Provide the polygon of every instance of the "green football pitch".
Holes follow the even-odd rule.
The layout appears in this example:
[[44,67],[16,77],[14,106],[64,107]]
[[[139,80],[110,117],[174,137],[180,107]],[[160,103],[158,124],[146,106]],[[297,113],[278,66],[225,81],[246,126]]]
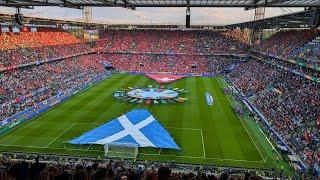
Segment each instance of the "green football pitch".
[[[182,88],[189,92],[185,95],[188,99],[184,104],[153,104],[149,105],[131,104],[118,101],[112,96],[113,91],[129,87],[139,87],[158,84],[149,78],[139,75],[116,74],[111,77],[81,93],[74,96],[70,99],[35,118],[16,127],[0,137],[0,151],[47,153],[104,158],[104,150],[102,146],[85,146],[71,145],[65,142],[86,132],[135,108],[147,108],[171,134],[182,150],[178,151],[170,150],[159,150],[151,148],[140,148],[137,159],[148,161],[174,161],[180,163],[209,164],[221,166],[226,166],[269,169],[274,168],[286,167],[286,163],[278,159],[278,153],[274,151],[270,142],[264,135],[253,119],[247,116],[238,116],[232,109],[232,105],[237,102],[230,96],[225,95],[222,89],[227,85],[222,77],[213,78],[205,77],[188,77],[177,81],[167,86]],[[208,106],[205,99],[205,92],[210,92],[214,99],[214,106]]]

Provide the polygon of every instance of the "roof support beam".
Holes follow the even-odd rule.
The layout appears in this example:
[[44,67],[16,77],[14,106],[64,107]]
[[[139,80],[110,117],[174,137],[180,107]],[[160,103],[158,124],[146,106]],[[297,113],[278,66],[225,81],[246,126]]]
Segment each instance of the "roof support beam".
[[134,6],[126,0],[122,0],[122,1],[124,4],[124,8],[128,8],[128,7],[133,10],[135,10],[135,6]]
[[[25,6],[50,6],[73,7],[81,7],[85,6],[102,7],[128,7],[132,8],[139,7],[186,7],[186,0],[123,0],[62,0],[4,0],[0,0],[0,6],[20,7]],[[297,0],[234,0],[198,0],[192,0],[190,3],[190,7],[245,7],[246,9],[250,9],[260,7],[320,7],[320,1],[312,0],[299,1]]]
[[289,0],[274,0],[269,2],[265,1],[264,5],[267,6],[274,5],[275,4],[279,4],[280,2],[280,4]]

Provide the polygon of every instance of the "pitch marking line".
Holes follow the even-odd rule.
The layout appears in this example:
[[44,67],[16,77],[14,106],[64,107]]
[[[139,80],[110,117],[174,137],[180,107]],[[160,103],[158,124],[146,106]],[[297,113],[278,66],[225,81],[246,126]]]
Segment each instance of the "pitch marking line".
[[[106,151],[94,150],[74,149],[70,148],[58,148],[50,147],[32,146],[26,146],[14,145],[10,145],[0,144],[0,146],[9,147],[13,147],[28,148],[43,149],[60,150],[78,151],[89,152],[96,152],[103,153]],[[162,156],[169,157],[182,158],[199,159],[206,159],[210,160],[210,159],[214,160],[225,161],[244,162],[261,163],[265,163],[267,162],[255,161],[247,160],[231,159],[213,158],[209,158],[190,156],[185,156],[167,155],[159,155]],[[137,153],[143,155],[155,156],[159,156],[158,152],[157,154],[141,153]],[[37,153],[39,152],[35,152],[33,153]]]
[[[257,126],[261,133],[265,138],[271,146],[273,150],[275,150],[277,154],[277,155],[281,160],[282,158],[282,157],[278,151],[274,146],[270,140],[265,134],[261,128],[260,128],[258,124]],[[267,155],[266,158],[267,160]]]
[[33,121],[28,124],[24,126],[23,126],[16,131],[11,134],[9,134],[0,140],[0,142],[1,142],[10,137],[13,135],[17,134],[19,132],[23,129],[29,126],[35,122],[36,121]]
[[101,123],[97,123],[87,122],[77,122],[77,124],[90,124],[101,125]]
[[203,130],[201,129],[202,145],[203,151],[203,158],[206,158],[206,154],[205,147],[203,134]]
[[[203,153],[204,155],[203,157],[205,158],[206,151],[205,150],[204,139],[202,129],[192,128],[185,128],[171,127],[167,127],[165,128],[172,129],[178,129],[187,130],[200,131],[202,140]],[[101,125],[98,123],[76,123],[79,124],[96,124]],[[160,150],[158,154],[160,155]],[[67,128],[69,129],[72,127]]]
[[[247,128],[244,124],[241,118],[238,114],[239,113],[235,113],[245,129],[251,140],[255,146],[259,153],[262,159],[262,161],[266,162],[267,156],[265,157],[264,158],[260,150],[255,142],[252,137]],[[223,89],[220,84],[219,81],[220,83],[220,79],[217,79],[217,82],[220,88]],[[225,95],[229,102],[232,107],[232,104],[228,96],[226,95]]]
[[203,158],[206,158],[205,144],[204,143],[203,130],[202,129],[190,128],[181,128],[171,127],[167,127],[165,128],[172,129],[178,129],[187,130],[200,131],[201,138],[202,142]]
[[70,129],[76,124],[78,123],[76,122],[74,123],[67,128],[55,138],[49,143],[44,147],[47,147],[53,143],[54,141],[60,137]]
[[[11,136],[16,134],[22,130],[23,129],[30,126],[32,124],[38,121],[36,121],[36,120],[32,118],[32,119],[27,120],[24,122],[14,127],[13,128],[13,129],[12,129],[4,134],[3,133],[4,139],[3,137],[0,141],[1,142],[8,138],[8,137],[12,137]],[[54,112],[52,111],[48,112],[47,113],[42,115],[42,118],[46,117],[47,116],[52,113]],[[18,127],[22,124],[28,122],[29,120],[29,124],[28,124],[24,126],[22,126],[19,128]],[[12,131],[14,128],[18,128],[16,131]],[[7,134],[11,132],[12,132],[11,134]],[[38,115],[39,116],[41,116],[41,115],[42,114]]]
[[[198,159],[204,159],[213,160],[228,161],[233,161],[238,162],[236,161],[243,162],[249,162],[260,163],[264,163],[266,162],[258,161],[245,160],[237,159],[230,159],[218,158],[214,158],[206,157],[206,158],[199,156],[201,157],[192,156],[188,156],[182,155],[184,156],[168,155],[162,155],[164,154],[160,155],[161,156],[173,157],[178,158],[183,158]],[[155,156],[156,156],[160,154],[139,153],[138,154],[146,155]]]
[[86,150],[86,151],[91,150],[89,149],[93,146],[91,145],[89,145],[87,149]]
[[176,129],[189,130],[197,131],[201,131],[203,129],[191,128],[185,128],[171,127],[167,127],[165,128],[172,129]]

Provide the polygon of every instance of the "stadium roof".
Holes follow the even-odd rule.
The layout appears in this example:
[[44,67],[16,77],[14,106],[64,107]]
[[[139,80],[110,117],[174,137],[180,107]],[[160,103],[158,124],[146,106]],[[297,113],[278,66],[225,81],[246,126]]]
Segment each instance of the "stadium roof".
[[[99,27],[122,29],[173,29],[177,29],[181,28],[181,25],[163,24],[111,24],[103,22],[90,22],[88,23],[83,21],[77,20],[71,20],[55,19],[39,17],[25,16],[24,15],[24,20],[26,24],[32,25],[47,26],[65,25],[74,26],[82,26],[99,28]],[[0,12],[0,24],[3,24],[12,25],[16,24],[14,14],[1,14]],[[191,29],[220,29],[224,27],[222,26],[208,25],[193,25],[192,24]]]
[[284,15],[268,18],[266,18],[262,20],[245,22],[244,23],[240,23],[224,26],[227,28],[238,28],[236,27],[245,28],[267,29],[284,28],[309,28],[310,26],[310,20],[312,19],[314,11],[312,10],[305,10],[307,11],[303,11]]
[[[186,7],[189,0],[0,0],[0,6],[19,7],[45,6],[52,6],[71,7],[80,8],[84,6],[91,6],[112,7],[116,6],[125,7]],[[261,7],[320,7],[320,0],[190,0],[190,6],[193,7],[244,7],[248,8]]]
[[[192,25],[192,28],[197,29],[222,29],[247,28],[251,29],[251,28],[255,27],[259,29],[265,29],[288,28],[308,28],[310,27],[309,23],[311,18],[313,15],[313,10],[307,10],[305,11],[299,12],[268,18],[262,20],[245,22],[223,26],[205,25]],[[96,22],[88,23],[82,21],[70,20],[64,20],[44,18],[25,16],[24,19],[27,24],[44,25],[56,25],[61,24],[59,25],[81,26],[102,27],[117,28],[135,28],[140,29],[138,28],[149,29],[160,29],[164,28],[165,29],[169,28],[171,29],[175,29],[180,27],[180,25],[175,25],[153,24],[146,25],[138,24],[112,24]],[[15,22],[15,18],[14,15],[6,14],[0,14],[0,23],[8,23]]]
[[[52,19],[47,18],[43,18],[26,16],[25,15],[24,20],[26,24],[43,25],[61,25],[80,26],[102,26],[106,25],[102,23],[94,23],[96,22],[87,23],[82,21],[70,20]],[[12,24],[10,23],[15,22],[15,18],[14,15],[8,14],[1,14],[0,12],[0,23],[7,23]]]

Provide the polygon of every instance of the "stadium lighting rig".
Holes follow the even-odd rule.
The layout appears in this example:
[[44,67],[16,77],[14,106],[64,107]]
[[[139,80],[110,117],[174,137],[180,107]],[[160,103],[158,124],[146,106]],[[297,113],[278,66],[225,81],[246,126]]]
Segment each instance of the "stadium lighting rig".
[[314,29],[318,28],[320,24],[320,8],[312,8],[313,12],[313,15],[310,21],[310,26]]
[[191,14],[190,5],[190,0],[187,0],[187,4],[186,15],[186,28],[190,28],[190,18]]
[[16,10],[15,16],[14,14],[16,23],[20,25],[21,27],[23,24],[23,22],[24,18],[22,14],[21,15],[21,10],[22,9],[18,8]]

